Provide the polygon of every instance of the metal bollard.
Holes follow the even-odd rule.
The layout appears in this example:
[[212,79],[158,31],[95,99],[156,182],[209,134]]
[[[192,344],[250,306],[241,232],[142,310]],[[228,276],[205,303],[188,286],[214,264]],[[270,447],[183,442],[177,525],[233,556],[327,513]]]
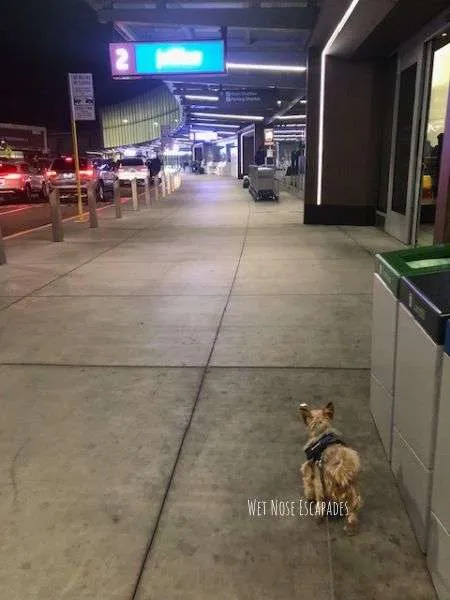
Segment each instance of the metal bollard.
[[131,180],[132,202],[133,210],[136,211],[139,209],[138,200],[138,196],[137,181],[135,178]]
[[158,202],[159,196],[159,178],[155,176],[154,180],[155,198],[155,202]]
[[115,215],[116,219],[118,219],[122,218],[122,211],[121,192],[119,179],[114,182],[114,195]]
[[94,184],[88,186],[87,194],[89,213],[89,224],[90,228],[98,228],[98,221],[96,201],[97,190]]
[[0,226],[0,265],[5,264],[6,264],[6,256],[3,238],[1,228]]
[[52,230],[52,238],[54,242],[62,242],[64,239],[63,221],[62,220],[60,200],[60,194],[58,189],[55,188],[50,191],[49,196],[50,206],[51,210]]
[[166,181],[165,173],[163,173],[161,179],[162,193],[162,197],[165,198],[167,194]]
[[145,182],[145,207],[147,208],[151,207],[151,203],[150,186],[150,177],[146,177]]

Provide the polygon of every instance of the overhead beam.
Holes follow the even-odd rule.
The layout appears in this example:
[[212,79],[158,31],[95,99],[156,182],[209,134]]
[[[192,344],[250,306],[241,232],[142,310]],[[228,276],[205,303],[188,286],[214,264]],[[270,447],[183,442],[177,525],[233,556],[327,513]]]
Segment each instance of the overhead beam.
[[290,101],[287,105],[280,110],[275,113],[268,121],[268,123],[272,123],[275,121],[277,117],[283,116],[292,109],[304,98],[305,94],[301,94],[296,97]]
[[134,41],[134,37],[132,33],[125,24],[118,22],[114,23],[114,27],[119,34],[127,41],[130,42]]
[[269,72],[265,73],[252,74],[240,73],[232,73],[221,75],[191,75],[176,76],[176,79],[170,80],[181,84],[206,85],[218,85],[235,86],[243,88],[256,87],[256,88],[267,87],[273,87],[290,89],[303,90],[306,86],[306,79],[305,74],[300,73],[298,74],[294,73],[292,74],[276,72]]
[[285,65],[297,67],[298,66],[307,66],[307,54],[300,51],[293,52],[287,51],[283,48],[278,49],[278,51],[268,51],[264,48],[260,47],[257,52],[250,52],[245,48],[234,49],[234,48],[227,47],[227,61],[233,63],[240,63],[249,64],[256,63],[268,65]]
[[311,30],[314,25],[316,14],[316,8],[309,7],[289,8],[259,8],[237,9],[233,8],[204,10],[182,9],[115,9],[98,11],[99,20],[106,23],[119,21],[125,23],[162,25],[197,26],[214,27],[219,25],[228,27],[243,28],[254,28]]

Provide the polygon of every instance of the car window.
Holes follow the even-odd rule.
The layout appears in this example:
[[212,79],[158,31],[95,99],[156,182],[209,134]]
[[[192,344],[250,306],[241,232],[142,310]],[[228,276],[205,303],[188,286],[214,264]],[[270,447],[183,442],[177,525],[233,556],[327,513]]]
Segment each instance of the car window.
[[134,166],[144,166],[144,160],[140,158],[126,158],[119,161],[119,166],[127,167]]
[[[75,172],[75,161],[70,157],[66,158],[59,158],[54,160],[51,166],[51,170],[62,172]],[[89,161],[83,158],[79,158],[80,169],[86,169],[90,167]]]
[[21,170],[22,172],[27,174],[30,173],[30,166],[28,164],[24,163],[22,163],[21,166]]

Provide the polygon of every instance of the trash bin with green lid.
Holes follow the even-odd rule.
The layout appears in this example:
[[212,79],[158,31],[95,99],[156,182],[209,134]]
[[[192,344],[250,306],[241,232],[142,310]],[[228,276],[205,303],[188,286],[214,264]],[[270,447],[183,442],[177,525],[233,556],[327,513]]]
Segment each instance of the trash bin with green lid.
[[450,244],[425,247],[411,248],[376,255],[376,266],[373,283],[373,311],[372,334],[371,373],[371,411],[387,456],[390,461],[392,442],[392,421],[394,398],[394,368],[396,348],[398,312],[398,300],[401,277],[450,270]]
[[427,562],[438,597],[442,600],[450,598],[450,485],[450,446],[449,442],[450,422],[450,321],[448,321],[442,366],[442,376],[437,423],[437,434],[434,467],[429,536],[427,547]]
[[400,285],[395,372],[395,390],[392,453],[392,470],[396,479],[420,547],[426,553],[430,518],[430,501],[434,469],[443,358],[443,348],[447,321],[450,317],[450,271],[405,277],[401,280]]

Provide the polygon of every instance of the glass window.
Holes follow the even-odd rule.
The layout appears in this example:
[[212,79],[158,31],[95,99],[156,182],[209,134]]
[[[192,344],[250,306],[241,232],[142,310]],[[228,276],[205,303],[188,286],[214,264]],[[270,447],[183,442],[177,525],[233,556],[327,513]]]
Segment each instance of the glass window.
[[450,42],[447,45],[435,51],[434,55],[431,86],[427,128],[424,152],[424,175],[429,175],[431,178],[431,188],[435,199],[439,182],[440,162],[447,110],[447,106],[449,90],[450,70]]
[[[75,162],[72,158],[68,157],[69,158],[59,158],[54,160],[51,166],[51,170],[58,171],[75,172]],[[90,167],[89,161],[84,158],[80,158],[79,161],[80,169],[86,169]]]
[[395,149],[395,162],[393,188],[392,210],[402,214],[406,214],[406,209],[410,160],[411,156],[411,138],[412,134],[416,79],[417,73],[417,64],[414,64],[402,71],[400,78],[399,107],[397,126],[397,133]]
[[141,158],[125,158],[119,161],[120,166],[128,167],[131,166],[140,166],[144,165],[144,160]]
[[449,134],[445,129],[450,80],[450,45],[448,36],[440,36],[433,43],[432,69],[427,118],[425,124],[425,139],[423,151],[422,172],[419,190],[419,217],[417,237],[420,244],[427,244],[432,243],[436,213],[436,202],[438,194],[444,133]]

